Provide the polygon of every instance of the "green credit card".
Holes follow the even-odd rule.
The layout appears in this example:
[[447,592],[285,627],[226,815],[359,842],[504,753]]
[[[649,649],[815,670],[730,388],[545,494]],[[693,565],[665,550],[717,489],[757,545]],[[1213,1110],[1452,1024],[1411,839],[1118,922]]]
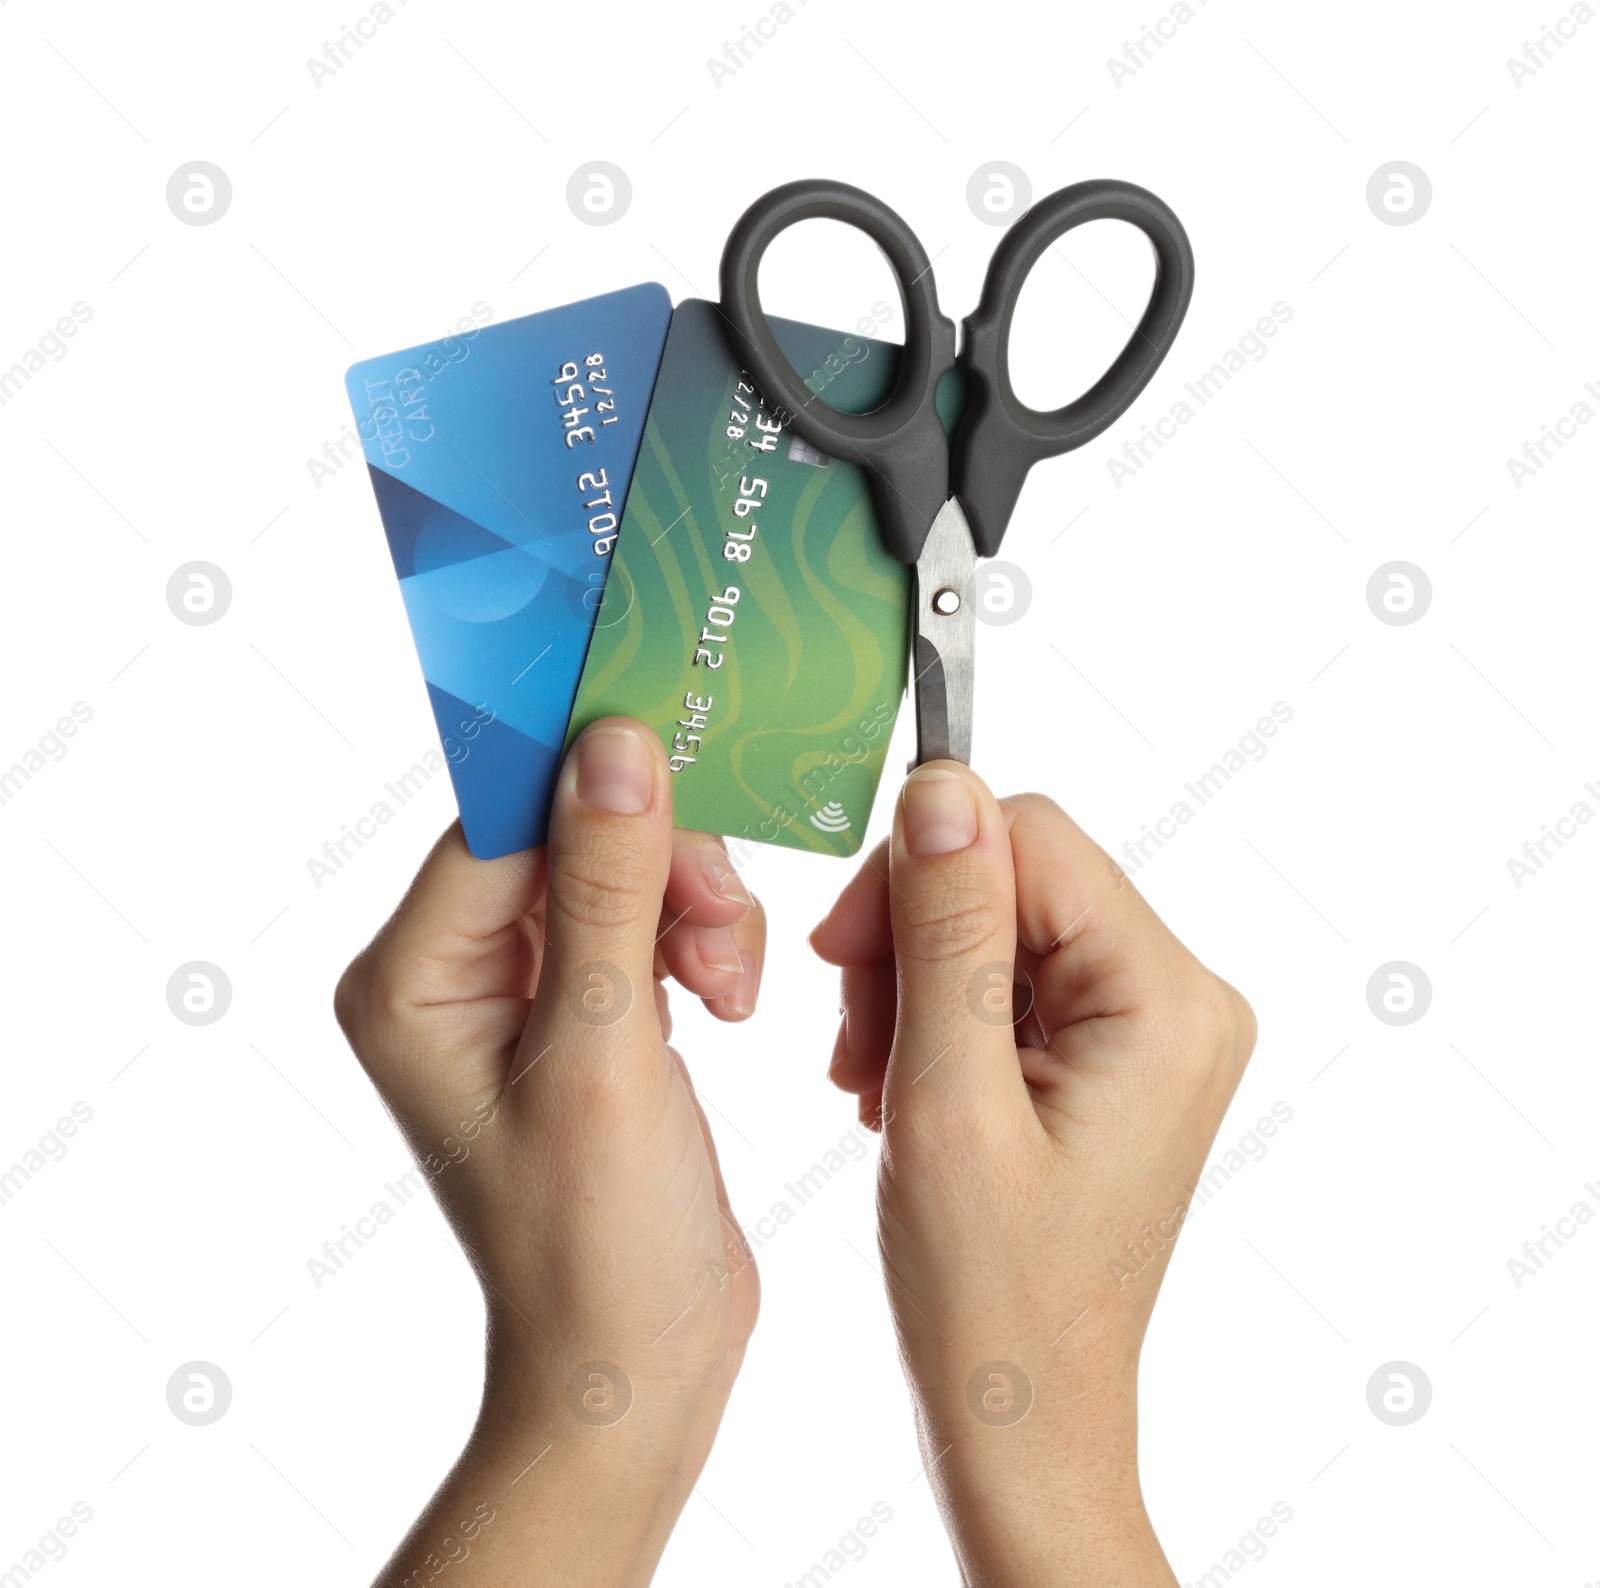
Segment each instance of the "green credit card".
[[[569,726],[568,743],[589,722],[612,713],[637,717],[659,733],[670,757],[675,822],[682,827],[843,856],[861,845],[906,681],[912,571],[882,546],[864,469],[808,447],[751,386],[726,344],[717,306],[687,299],[674,312],[637,462]],[[899,348],[865,337],[773,318],[772,328],[783,350],[820,398],[846,412],[866,412],[892,391]],[[950,425],[961,396],[952,380],[940,412]]]

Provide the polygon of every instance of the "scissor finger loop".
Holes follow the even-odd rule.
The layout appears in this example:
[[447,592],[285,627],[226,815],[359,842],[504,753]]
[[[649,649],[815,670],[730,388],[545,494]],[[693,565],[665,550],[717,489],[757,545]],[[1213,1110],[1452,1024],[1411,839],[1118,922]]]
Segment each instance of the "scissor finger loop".
[[[917,599],[911,669],[917,697],[918,761],[944,756],[965,761],[970,753],[973,685],[975,559],[996,555],[1033,463],[1081,447],[1116,422],[1146,386],[1174,341],[1192,295],[1194,267],[1189,241],[1176,215],[1155,194],[1128,182],[1089,180],[1042,197],[1011,226],[994,252],[978,307],[963,322],[959,355],[952,323],[939,308],[931,261],[916,234],[893,209],[858,188],[831,181],[799,181],[775,189],[754,203],[732,230],[721,263],[722,306],[735,350],[764,393],[791,414],[795,431],[814,448],[868,467],[881,536],[893,556],[917,569]],[[760,301],[757,277],[766,248],[786,227],[812,217],[843,221],[864,231],[882,249],[895,275],[907,325],[891,395],[865,415],[842,413],[813,393],[783,355]],[[1036,410],[1018,399],[1010,378],[1009,344],[1015,307],[1028,275],[1046,249],[1078,225],[1112,219],[1140,228],[1154,248],[1156,267],[1149,301],[1128,342],[1096,382],[1077,398],[1055,410]],[[938,410],[939,382],[957,366],[964,377],[965,404],[952,440]]]

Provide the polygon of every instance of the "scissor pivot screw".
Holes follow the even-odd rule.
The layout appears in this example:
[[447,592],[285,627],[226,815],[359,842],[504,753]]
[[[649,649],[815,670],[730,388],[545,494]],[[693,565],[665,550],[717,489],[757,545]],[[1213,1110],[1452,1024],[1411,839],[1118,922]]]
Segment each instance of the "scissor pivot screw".
[[935,592],[932,598],[932,606],[935,613],[945,616],[953,615],[959,611],[961,604],[961,595],[956,589],[946,587]]

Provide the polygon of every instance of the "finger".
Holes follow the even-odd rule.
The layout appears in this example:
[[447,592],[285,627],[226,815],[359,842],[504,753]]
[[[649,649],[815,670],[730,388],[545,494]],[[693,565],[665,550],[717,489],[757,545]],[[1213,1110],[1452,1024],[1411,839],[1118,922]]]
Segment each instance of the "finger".
[[942,1137],[983,1126],[1012,1124],[1032,1110],[1017,1062],[1010,1011],[1011,974],[1016,954],[1015,887],[1011,841],[1002,809],[979,777],[959,762],[938,761],[916,768],[907,780],[896,808],[889,867],[889,903],[900,988],[897,1030],[885,1084],[884,1107],[892,1129],[916,1132],[926,1123]]
[[1054,802],[1041,795],[1021,795],[1002,801],[1015,861],[1018,942],[1039,960],[1032,974],[1035,1018],[1046,1033],[1095,1018],[1125,1015],[1169,997],[1174,976],[1201,969],[1109,855]]
[[896,969],[892,955],[866,966],[848,966],[841,972],[841,1019],[839,1035],[828,1077],[841,1090],[861,1096],[882,1089],[895,1034],[896,1012]]
[[447,1070],[437,1058],[424,1060],[425,1047],[400,1029],[426,1011],[471,1002],[479,1031],[503,1028],[507,1050],[515,1045],[539,973],[542,938],[533,914],[542,902],[546,861],[542,849],[484,862],[469,855],[457,821],[438,840],[393,915],[343,973],[335,993],[335,1013],[362,1062],[385,1095],[409,1097],[446,1088],[453,1092],[498,1084],[506,1055],[489,1044],[453,1043],[447,1050],[460,1061]]
[[675,830],[664,908],[669,920],[685,919],[695,926],[730,926],[750,910],[753,899],[719,837],[688,830]]
[[873,849],[809,939],[812,947],[824,961],[841,967],[840,1023],[828,1078],[844,1091],[864,1096],[881,1092],[895,1030],[896,988],[892,925],[889,906],[889,839]]
[[1021,1053],[1024,1070],[1047,1123],[1052,1113],[1077,1123],[1096,1115],[1139,1130],[1141,1119],[1153,1131],[1185,1095],[1215,1129],[1248,1060],[1254,1041],[1255,1019],[1244,999],[1204,967],[1163,923],[1114,862],[1054,803],[1038,795],[1006,802],[1018,879],[1018,920],[1022,941],[1039,954],[1032,974],[1034,1009],[1044,1042]]
[[707,1000],[719,999],[736,988],[745,970],[733,925],[749,915],[755,900],[738,875],[720,838],[692,831],[674,831],[673,854],[657,947],[656,974],[670,974],[694,995]]
[[1013,995],[1015,1041],[1021,1054],[1025,1048],[1043,1048],[1048,1042],[1051,1032],[1044,1026],[1034,991],[1041,957],[1019,941],[1017,956],[1017,974],[1014,981],[1018,989]]
[[743,970],[733,927],[727,926],[695,926],[687,920],[679,920],[669,924],[659,943],[665,971],[698,998],[717,997],[732,990]]
[[437,840],[395,911],[359,958],[367,974],[383,973],[396,994],[417,1005],[499,994],[529,996],[537,966],[527,963],[531,921],[544,893],[545,851],[539,848],[485,862],[468,853],[458,819]]
[[704,1000],[706,1009],[718,1019],[735,1023],[749,1018],[756,1010],[767,947],[767,923],[765,911],[758,899],[753,901],[750,911],[730,929],[740,966],[740,973],[733,986],[719,996],[706,996]]
[[594,1052],[596,1035],[609,1035],[602,1048],[614,1054],[660,1052],[652,991],[655,944],[671,859],[671,813],[664,753],[658,737],[630,719],[611,716],[586,727],[557,775],[547,846],[546,951],[534,1009],[539,1036],[563,1051]]
[[889,891],[889,839],[874,847],[828,913],[810,935],[810,946],[825,962],[839,966],[868,964],[893,954],[893,937],[888,905]]

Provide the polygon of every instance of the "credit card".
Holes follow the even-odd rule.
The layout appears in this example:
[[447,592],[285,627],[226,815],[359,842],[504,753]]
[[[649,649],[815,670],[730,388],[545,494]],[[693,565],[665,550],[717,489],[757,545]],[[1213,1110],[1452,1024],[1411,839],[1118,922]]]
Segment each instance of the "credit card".
[[[618,543],[574,707],[569,739],[591,720],[613,713],[638,717],[660,734],[668,752],[677,825],[843,857],[861,845],[906,681],[911,571],[883,549],[863,469],[809,448],[752,388],[727,346],[716,305],[688,299],[675,310]],[[812,389],[842,411],[865,412],[891,391],[900,350],[892,344],[775,318],[770,322],[781,346]],[[942,414],[950,424],[960,396],[953,381]]]
[[636,461],[672,310],[667,291],[652,282],[357,363],[347,372],[347,388],[460,809],[467,846],[478,858],[493,858],[541,844],[573,701]]

